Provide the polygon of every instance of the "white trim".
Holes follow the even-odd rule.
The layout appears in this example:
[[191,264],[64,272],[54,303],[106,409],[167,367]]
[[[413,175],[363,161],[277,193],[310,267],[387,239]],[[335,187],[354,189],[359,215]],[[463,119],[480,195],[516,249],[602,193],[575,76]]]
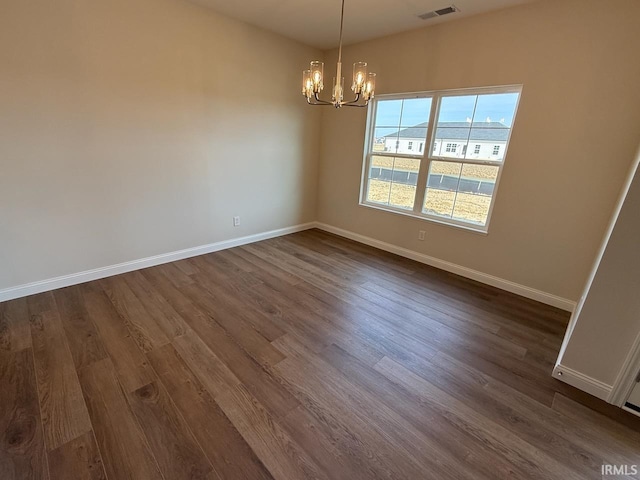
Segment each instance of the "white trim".
[[317,225],[314,222],[293,226],[204,245],[117,264],[53,278],[8,288],[0,290],[0,302],[82,283],[145,268],[218,251],[259,241],[294,233],[313,228]]
[[[361,177],[359,205],[376,208],[393,213],[399,213],[459,228],[465,228],[487,234],[489,227],[503,169],[507,156],[511,136],[514,129],[523,88],[522,84],[513,85],[480,87],[419,92],[388,94],[377,95],[368,111],[364,149],[363,167]],[[513,120],[505,146],[504,154],[501,160],[481,160],[470,158],[456,158],[432,154],[436,142],[437,124],[443,98],[460,95],[485,95],[497,93],[518,93],[515,105]],[[428,172],[433,161],[461,164],[489,165],[497,167],[498,170],[485,225],[481,225],[424,212],[423,210],[426,192],[428,188]],[[425,137],[425,148],[422,155],[402,154],[390,152],[376,152],[372,150],[378,102],[388,100],[409,100],[417,98],[431,98],[429,120]],[[368,200],[368,193],[371,180],[369,176],[373,156],[410,158],[421,160],[416,183],[417,189],[412,210],[405,210],[391,205],[379,204]],[[396,150],[398,150],[398,141],[396,141]],[[468,139],[467,146],[471,143]]]
[[488,235],[488,231],[480,228],[474,228],[472,223],[457,221],[453,219],[443,218],[442,220],[435,216],[436,215],[427,217],[422,214],[417,214],[410,210],[405,210],[400,208],[378,203],[367,201],[359,203],[361,207],[372,208],[384,212],[402,215],[434,223],[441,225],[465,230],[467,231],[484,235]]
[[625,404],[624,406],[623,404],[622,409],[632,414],[640,417],[640,412],[637,411],[628,407]]
[[607,401],[610,395],[613,386],[607,384],[562,365],[558,364],[553,371],[553,377],[588,393],[600,399]]
[[[640,333],[636,338],[634,343],[621,368],[614,382],[611,393],[607,401],[617,406],[624,406],[636,383],[637,376],[640,369]],[[640,415],[639,412],[634,411],[635,415]]]
[[567,299],[488,274],[433,257],[365,236],[323,223],[318,223],[317,228],[346,238],[420,262],[492,286],[571,312],[575,306],[575,302]]
[[[610,239],[634,178],[640,167],[640,148],[639,148],[620,193],[606,232],[604,236],[582,294],[570,319],[556,362],[556,367],[561,363],[568,344],[594,280]],[[633,384],[636,375],[640,368],[640,336],[636,341],[623,366],[622,373],[619,373],[614,383],[609,402],[619,406],[624,404],[627,398],[621,398],[627,390],[627,397],[631,391],[629,384]]]

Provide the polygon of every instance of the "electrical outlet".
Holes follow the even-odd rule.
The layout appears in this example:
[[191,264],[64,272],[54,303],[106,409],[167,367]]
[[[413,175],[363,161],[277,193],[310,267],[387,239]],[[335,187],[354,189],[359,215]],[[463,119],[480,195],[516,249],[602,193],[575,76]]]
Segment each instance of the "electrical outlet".
[[234,216],[233,219],[233,226],[235,227],[240,226],[240,216]]
[[418,238],[420,241],[424,241],[425,239],[425,231],[419,231]]

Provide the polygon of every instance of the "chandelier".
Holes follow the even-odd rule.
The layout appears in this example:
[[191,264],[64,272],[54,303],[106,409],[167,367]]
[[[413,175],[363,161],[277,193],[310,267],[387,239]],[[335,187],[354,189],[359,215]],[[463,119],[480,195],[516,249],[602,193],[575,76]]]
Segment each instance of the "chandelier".
[[351,101],[344,101],[344,77],[342,77],[342,53],[344,6],[344,0],[342,1],[339,48],[336,75],[333,80],[332,99],[329,101],[320,99],[319,95],[324,87],[324,63],[319,61],[312,61],[309,69],[303,71],[302,93],[310,105],[333,105],[336,109],[344,106],[365,107],[374,96],[376,73],[367,73],[367,62],[357,62],[353,64],[353,79],[351,89],[355,95],[355,99]]

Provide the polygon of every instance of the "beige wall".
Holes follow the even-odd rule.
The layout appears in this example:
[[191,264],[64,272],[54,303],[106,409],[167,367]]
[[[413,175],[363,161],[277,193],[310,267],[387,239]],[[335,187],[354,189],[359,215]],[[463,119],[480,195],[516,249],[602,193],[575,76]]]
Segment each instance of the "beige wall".
[[592,281],[585,295],[584,302],[574,320],[575,325],[567,339],[564,351],[558,361],[561,365],[577,371],[586,376],[608,385],[614,385],[635,340],[640,333],[640,181],[640,170],[636,170],[634,177],[605,248],[600,262],[596,267]]
[[[378,94],[510,84],[525,85],[488,235],[484,235],[358,206],[366,112],[357,110],[324,111],[318,213],[320,221],[575,301],[579,297],[640,137],[640,36],[637,32],[640,4],[637,0],[547,0],[367,42],[347,48],[344,57],[347,65],[357,60],[369,61],[370,69],[378,73]],[[426,242],[417,241],[418,229],[427,231]],[[327,59],[328,78],[335,66]]]
[[[299,93],[300,70],[320,52],[228,18],[183,0],[4,0],[0,7],[0,290],[8,287],[315,220],[319,113],[305,106]],[[242,226],[232,228],[232,215],[241,215]]]
[[[345,49],[345,63],[365,59],[379,75],[379,93],[387,93],[519,83],[525,88],[488,236],[358,206],[366,111],[353,109],[316,109],[307,107],[298,93],[300,69],[319,52],[181,0],[29,1],[7,0],[0,7],[0,289],[317,219],[346,229],[573,300],[578,298],[634,151],[640,130],[640,63],[636,61],[640,43],[635,21],[640,15],[640,3],[635,0],[556,0],[539,2],[359,44]],[[317,150],[322,150],[316,211]],[[232,228],[231,216],[241,215],[242,227]],[[419,229],[428,231],[424,243],[416,240]],[[335,66],[327,59],[327,77]]]

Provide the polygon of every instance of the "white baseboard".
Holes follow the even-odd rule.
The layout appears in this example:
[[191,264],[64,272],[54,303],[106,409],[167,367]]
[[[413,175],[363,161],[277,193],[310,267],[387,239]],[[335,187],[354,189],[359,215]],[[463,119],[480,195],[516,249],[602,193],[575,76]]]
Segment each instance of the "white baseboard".
[[569,368],[559,364],[554,368],[553,377],[570,385],[588,393],[604,401],[608,401],[613,387],[600,381]]
[[8,288],[0,290],[0,302],[103,278],[157,265],[205,254],[301,231],[316,228],[414,260],[474,280],[569,311],[575,307],[575,302],[503,279],[397,246],[326,224],[314,222],[294,226],[186,249],[90,270]]
[[315,221],[310,223],[302,224],[270,231],[181,250],[117,264],[53,278],[8,288],[0,290],[0,302],[48,291],[137,270],[226,249],[301,231],[316,227]]
[[623,404],[622,409],[632,414],[640,417],[640,412],[637,411],[633,409],[628,407],[625,404],[624,406]]
[[316,227],[322,230],[383,250],[453,273],[528,298],[571,312],[576,306],[575,302],[561,297],[478,271],[446,261],[365,236],[323,223],[317,223]]

